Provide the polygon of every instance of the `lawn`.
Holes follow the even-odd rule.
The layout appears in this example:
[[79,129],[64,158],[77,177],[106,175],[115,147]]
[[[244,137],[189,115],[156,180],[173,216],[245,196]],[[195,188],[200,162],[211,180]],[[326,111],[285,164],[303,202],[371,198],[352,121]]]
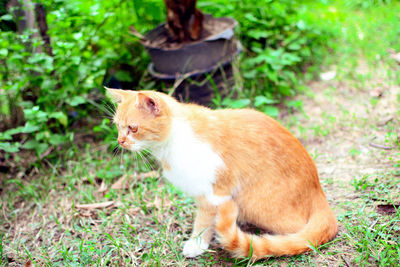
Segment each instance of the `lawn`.
[[[246,266],[250,265],[295,266],[400,266],[400,66],[394,55],[400,52],[400,2],[376,3],[381,1],[364,1],[364,6],[357,6],[362,1],[317,1],[301,12],[305,22],[333,32],[332,52],[323,59],[324,64],[317,72],[320,76],[307,76],[303,91],[296,96],[287,98],[280,107],[278,120],[295,134],[311,154],[317,165],[322,186],[339,222],[339,233],[334,240],[308,253],[293,257],[272,258],[254,262],[248,259],[232,259],[215,241],[207,253],[194,259],[186,259],[181,253],[183,241],[189,238],[195,208],[193,200],[164,180],[159,165],[146,153],[140,155],[115,149],[116,141],[94,139],[89,132],[76,133],[74,146],[60,150],[51,160],[43,159],[23,170],[13,174],[1,173],[0,186],[0,265],[21,266],[30,260],[37,266],[92,266],[96,265],[145,266]],[[17,164],[27,164],[34,153],[15,155]]]

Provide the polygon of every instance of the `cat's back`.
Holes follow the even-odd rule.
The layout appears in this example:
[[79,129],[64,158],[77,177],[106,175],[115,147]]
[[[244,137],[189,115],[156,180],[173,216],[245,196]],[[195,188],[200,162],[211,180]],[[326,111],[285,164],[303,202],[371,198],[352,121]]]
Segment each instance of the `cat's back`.
[[247,139],[251,138],[258,139],[269,136],[271,137],[279,135],[282,139],[282,135],[295,139],[282,125],[272,118],[260,112],[253,109],[224,109],[214,110],[199,108],[200,109],[195,108],[191,110],[194,111],[190,119],[191,122],[194,127],[196,132],[205,135],[211,134],[215,137],[234,138]]
[[[211,145],[220,153],[226,156],[237,157],[241,155],[245,158],[252,157],[272,158],[286,156],[288,161],[302,159],[311,164],[312,160],[300,142],[284,127],[278,122],[265,114],[253,109],[225,109],[213,110],[193,105],[189,109],[189,116],[187,117],[193,129],[197,136]],[[294,159],[288,155],[297,155]]]
[[284,127],[277,121],[263,113],[253,109],[220,109],[214,110],[194,104],[185,104],[174,101],[174,113],[176,117],[189,123],[195,134],[201,139],[211,144],[219,150],[224,150],[228,147],[232,150],[233,148],[250,150],[253,149],[259,150],[260,148],[269,149],[274,149],[278,151],[285,150],[296,150],[300,151],[304,149],[298,140]]

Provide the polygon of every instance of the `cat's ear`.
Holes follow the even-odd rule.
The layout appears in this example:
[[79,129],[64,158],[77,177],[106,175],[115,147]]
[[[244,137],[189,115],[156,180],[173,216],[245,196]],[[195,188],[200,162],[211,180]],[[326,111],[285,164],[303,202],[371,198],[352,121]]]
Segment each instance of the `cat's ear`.
[[138,94],[138,99],[137,97],[139,107],[143,108],[144,109],[148,112],[156,116],[160,114],[160,106],[158,100],[140,92]]
[[126,93],[124,90],[116,89],[115,89],[104,87],[107,91],[108,96],[115,102],[117,103],[121,103],[125,97]]

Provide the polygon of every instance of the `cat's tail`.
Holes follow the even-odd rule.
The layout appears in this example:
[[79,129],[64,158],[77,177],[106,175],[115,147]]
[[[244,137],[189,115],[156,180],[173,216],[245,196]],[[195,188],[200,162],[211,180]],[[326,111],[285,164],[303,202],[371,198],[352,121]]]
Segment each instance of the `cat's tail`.
[[232,199],[222,204],[218,207],[218,211],[216,223],[216,231],[218,235],[219,241],[225,248],[236,256],[251,257],[254,259],[258,259],[271,256],[296,255],[311,250],[311,245],[316,247],[333,239],[337,232],[337,222],[335,217],[328,205],[313,215],[303,229],[296,233],[284,235],[270,235],[268,234],[260,236],[249,234],[244,232],[238,227],[236,222],[238,214],[238,206]]

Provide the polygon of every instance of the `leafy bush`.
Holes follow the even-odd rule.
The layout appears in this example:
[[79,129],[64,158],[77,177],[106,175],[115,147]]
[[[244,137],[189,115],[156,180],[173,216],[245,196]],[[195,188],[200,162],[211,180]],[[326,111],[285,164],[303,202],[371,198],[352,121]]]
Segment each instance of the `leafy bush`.
[[[199,5],[204,10],[218,16],[227,16],[234,17],[239,23],[239,37],[246,50],[239,66],[245,82],[244,87],[249,90],[244,91],[244,96],[252,98],[256,97],[252,102],[255,107],[264,110],[268,115],[276,116],[279,111],[270,104],[278,102],[285,96],[293,96],[301,86],[301,76],[304,69],[311,64],[319,64],[326,49],[330,34],[319,29],[312,25],[308,25],[304,19],[299,16],[299,10],[306,8],[304,2],[285,0],[277,1],[269,0],[259,1],[253,0],[235,1],[218,0],[210,2],[199,1]],[[232,101],[233,105],[237,105],[238,101]]]
[[[158,1],[146,1],[151,8],[135,8],[135,5],[144,6],[141,1],[107,1],[103,0],[91,1],[42,1],[48,10],[47,17],[52,53],[40,52],[43,47],[43,39],[33,37],[33,32],[28,30],[21,35],[13,31],[4,31],[0,33],[0,98],[1,111],[0,115],[6,124],[3,128],[15,127],[0,134],[0,149],[10,152],[15,152],[22,148],[35,150],[39,156],[50,146],[63,144],[74,139],[72,126],[77,120],[88,117],[97,100],[103,98],[102,84],[107,69],[123,64],[130,65],[130,74],[118,69],[114,74],[121,79],[138,80],[147,63],[142,48],[135,39],[129,35],[129,25],[143,22],[145,26],[162,12],[162,3]],[[1,18],[8,21],[12,18],[9,13]],[[14,117],[20,117],[16,122]]]
[[[129,82],[134,86],[149,88],[153,83],[146,84],[142,78],[150,59],[138,41],[129,34],[129,26],[133,25],[141,32],[146,32],[165,19],[165,9],[163,1],[159,0],[93,0],[89,1],[67,0],[46,0],[41,2],[47,10],[48,33],[51,41],[51,53],[43,51],[43,39],[34,38],[32,32],[26,31],[20,35],[10,29],[0,33],[0,116],[6,125],[0,126],[0,130],[8,129],[0,134],[0,149],[9,152],[15,152],[22,148],[35,150],[39,156],[51,146],[55,146],[72,141],[77,121],[84,119],[89,120],[98,113],[98,102],[103,96],[102,84],[105,76],[112,76],[123,82]],[[240,68],[246,90],[240,90],[240,100],[227,99],[221,102],[223,106],[240,107],[252,105],[273,116],[278,115],[278,109],[270,105],[281,100],[283,96],[293,95],[300,86],[299,75],[305,66],[317,60],[326,39],[325,34],[309,25],[298,16],[298,10],[304,5],[296,1],[216,0],[209,2],[200,0],[198,5],[202,10],[215,16],[232,16],[240,23],[239,37],[245,48],[245,52],[240,61]],[[11,14],[4,14],[0,23],[12,20]],[[106,127],[104,120],[102,125],[95,128],[96,132]]]
[[391,0],[349,0],[345,2],[347,6],[351,7],[352,8],[363,8],[365,9],[374,7],[378,5],[387,4],[389,4],[394,1]]

